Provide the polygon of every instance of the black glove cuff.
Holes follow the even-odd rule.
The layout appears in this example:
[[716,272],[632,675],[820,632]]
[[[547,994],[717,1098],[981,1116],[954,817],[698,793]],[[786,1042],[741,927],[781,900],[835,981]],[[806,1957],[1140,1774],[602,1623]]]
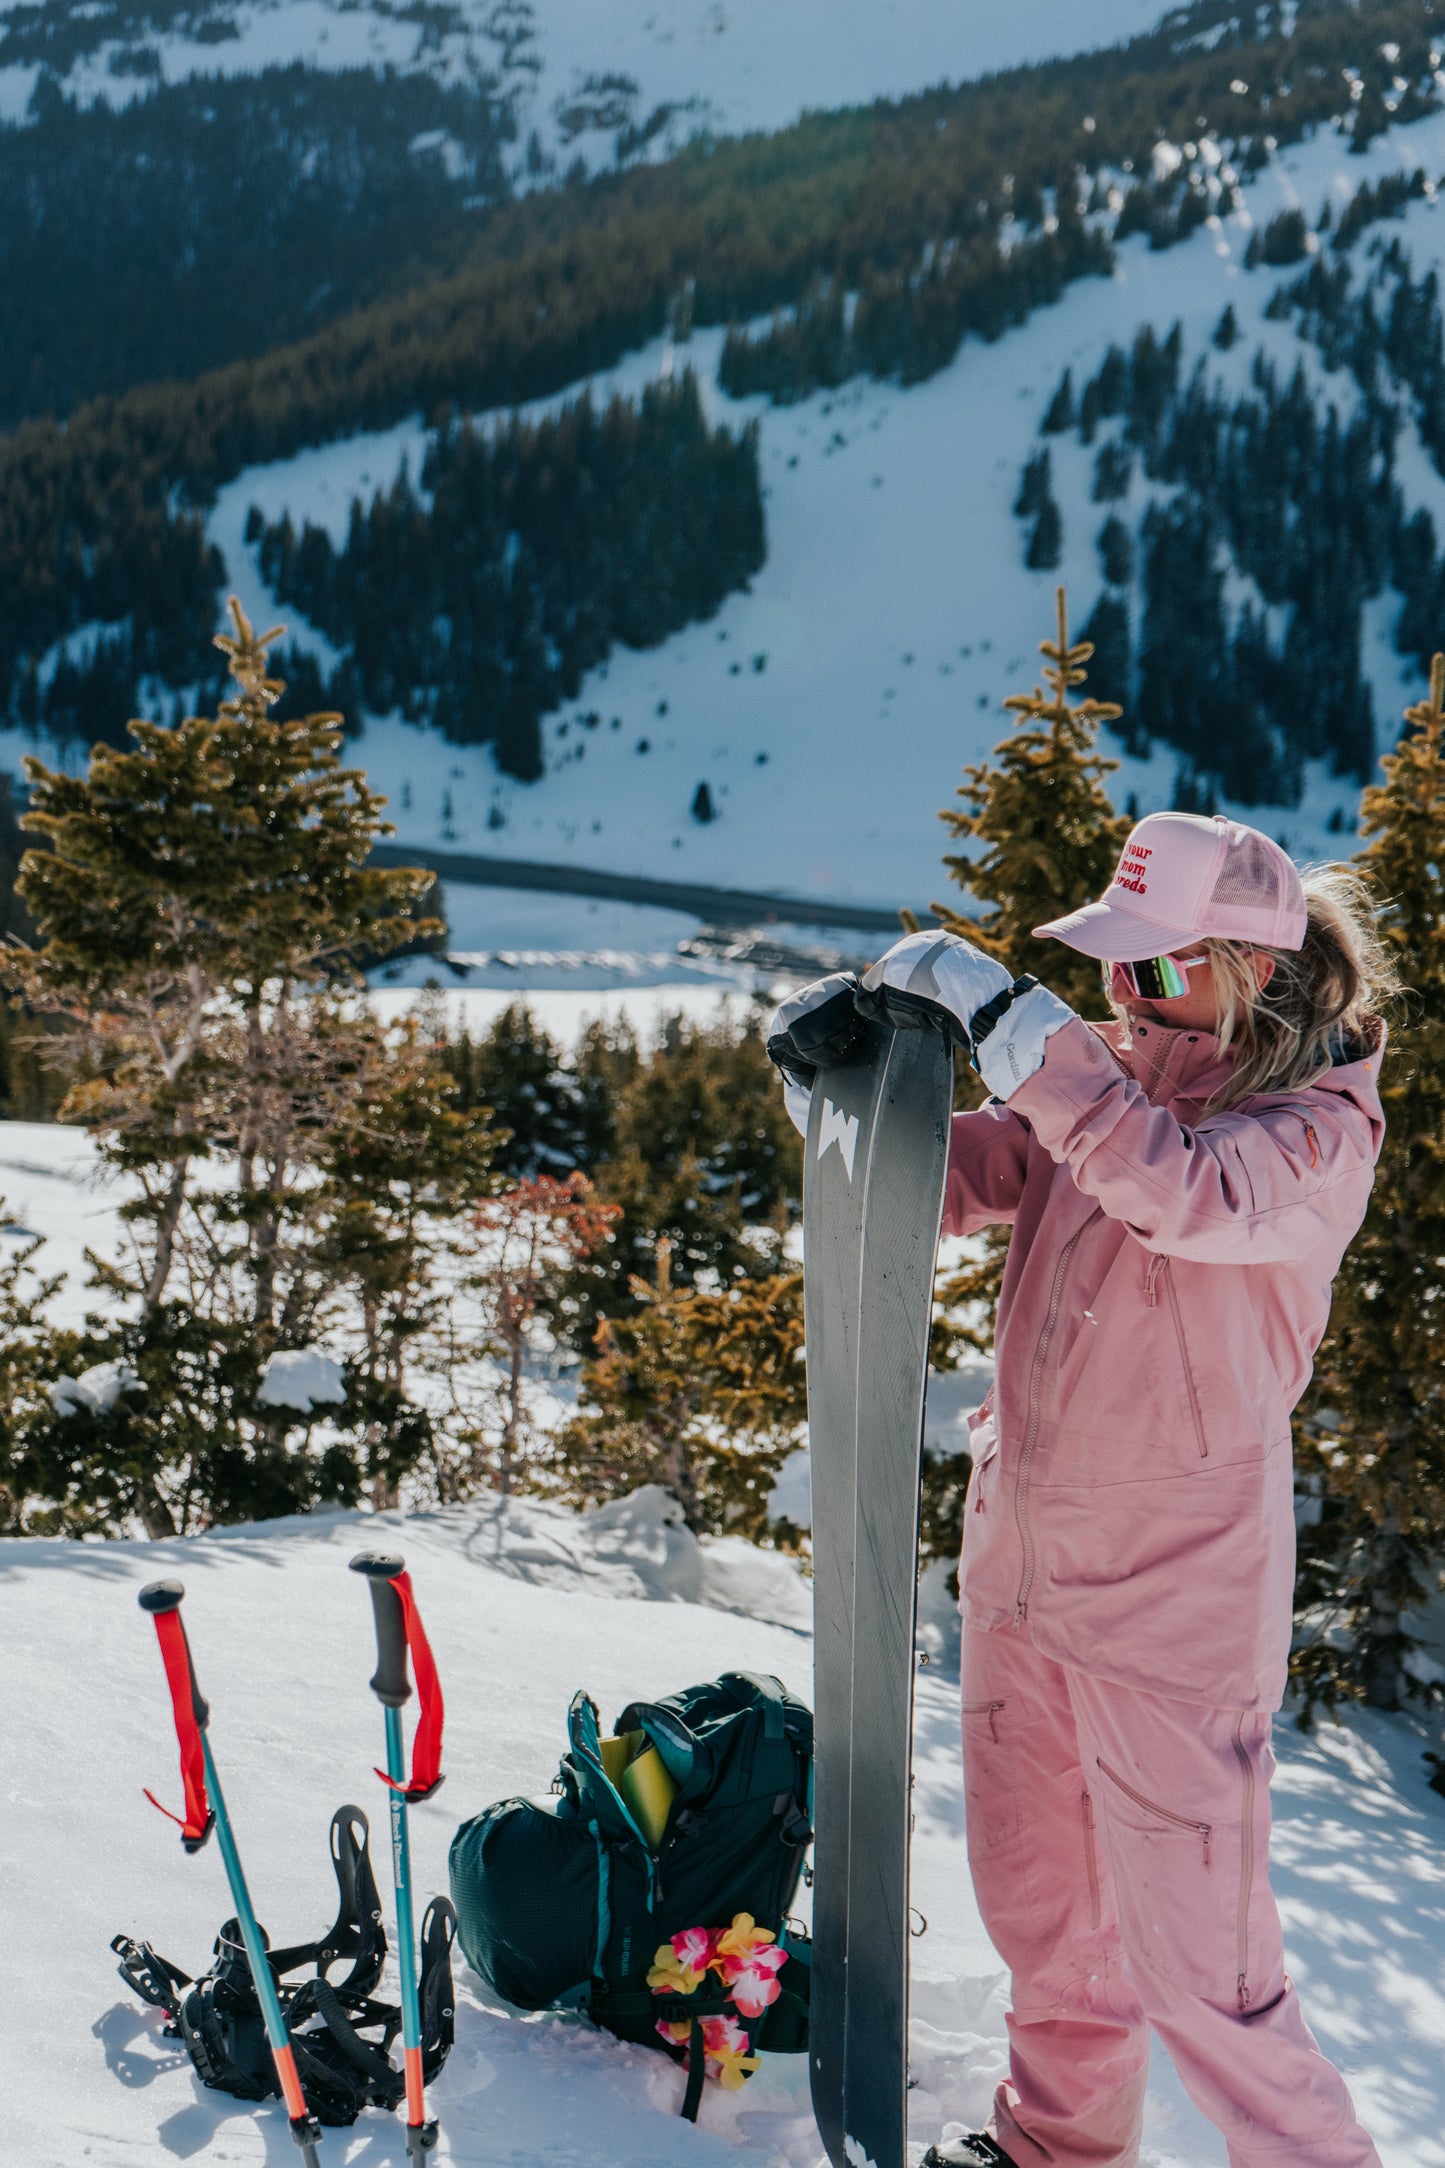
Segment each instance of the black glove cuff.
[[972,1064],[977,1071],[979,1052],[983,1044],[1016,1000],[1039,985],[1039,981],[1032,975],[1026,974],[1020,976],[976,1011],[970,1020],[969,1029]]
[[857,1055],[866,1040],[867,1026],[855,1006],[856,982],[851,982],[819,1005],[800,1014],[786,1032],[772,1035],[767,1042],[767,1055],[788,1078],[809,1088],[819,1069],[835,1067]]

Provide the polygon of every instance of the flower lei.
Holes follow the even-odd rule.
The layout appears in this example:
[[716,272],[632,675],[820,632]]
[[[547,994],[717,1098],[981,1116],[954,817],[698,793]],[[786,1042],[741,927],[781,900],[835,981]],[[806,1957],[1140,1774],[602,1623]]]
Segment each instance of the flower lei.
[[[787,1959],[771,1931],[757,1927],[752,1914],[739,1913],[727,1929],[690,1928],[677,1933],[657,1950],[646,1980],[656,1995],[692,1995],[712,1972],[721,1979],[738,2011],[746,2018],[757,2019],[782,1993],[777,1976]],[[748,2034],[735,2016],[719,2015],[700,2019],[707,2073],[730,2091],[740,2088],[761,2060],[749,2052]],[[657,2032],[672,2043],[685,2047],[690,2037],[690,2022],[659,2018]]]

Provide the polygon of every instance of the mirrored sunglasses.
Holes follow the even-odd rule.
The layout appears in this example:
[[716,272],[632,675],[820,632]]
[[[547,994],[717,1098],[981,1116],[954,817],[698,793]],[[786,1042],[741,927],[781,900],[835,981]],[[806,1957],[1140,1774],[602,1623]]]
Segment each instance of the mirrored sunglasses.
[[1184,956],[1167,955],[1129,962],[1103,962],[1102,971],[1106,987],[1113,993],[1121,987],[1140,998],[1152,1000],[1176,999],[1189,991],[1188,973],[1208,962],[1207,954]]

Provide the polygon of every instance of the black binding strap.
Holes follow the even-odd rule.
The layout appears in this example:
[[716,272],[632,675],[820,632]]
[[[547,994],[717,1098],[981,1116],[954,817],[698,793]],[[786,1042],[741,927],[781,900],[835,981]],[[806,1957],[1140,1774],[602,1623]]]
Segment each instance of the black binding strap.
[[165,2011],[168,2016],[174,2017],[184,1997],[182,1991],[192,1985],[192,1977],[158,1954],[149,1942],[138,1944],[126,1936],[117,1934],[109,1946],[121,1959],[119,1970],[121,1976],[144,2001]]
[[437,1898],[429,1904],[421,1930],[421,1972],[418,1992],[423,2054],[423,2073],[427,2084],[442,2068],[453,2045],[455,2000],[451,1953],[457,1930],[456,1913],[449,1899]]
[[380,1978],[386,1952],[381,1906],[369,1854],[369,1823],[362,1809],[347,1804],[334,1814],[330,1832],[330,1850],[338,1887],[338,1912],[334,1924],[322,1940],[269,1953],[272,1971],[280,1977],[305,1964],[315,1964],[319,1976],[326,1978],[332,1965],[350,1957],[352,1969],[338,1988],[342,1994],[368,1996]]

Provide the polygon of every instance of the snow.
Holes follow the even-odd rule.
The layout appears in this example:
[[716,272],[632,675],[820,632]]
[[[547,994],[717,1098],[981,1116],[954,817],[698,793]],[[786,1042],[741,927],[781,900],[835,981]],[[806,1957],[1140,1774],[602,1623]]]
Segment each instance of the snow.
[[[0,2014],[8,2067],[26,2078],[8,2094],[5,2154],[37,2168],[159,2168],[178,2159],[274,2168],[292,2153],[275,2103],[253,2106],[204,2090],[160,2023],[115,1977],[108,1938],[122,1931],[199,1970],[230,1904],[216,1845],[190,1859],[140,1790],[177,1802],[176,1753],[158,1650],[133,1598],[146,1580],[179,1574],[200,1686],[212,1705],[211,1740],[258,1912],[275,1937],[305,1939],[332,1917],[325,1833],[337,1803],[357,1798],[373,1818],[374,1863],[390,1915],[382,1793],[371,1773],[381,1741],[370,1613],[345,1561],[376,1543],[405,1552],[448,1696],[447,1786],[411,1815],[415,1884],[421,1897],[446,1888],[446,1849],[457,1822],[495,1798],[544,1791],[564,1745],[567,1699],[583,1685],[609,1720],[627,1703],[738,1667],[773,1672],[806,1697],[812,1688],[807,1586],[790,1561],[736,1541],[696,1544],[659,1492],[581,1518],[536,1501],[495,1499],[412,1518],[325,1514],[159,1544],[14,1541],[0,1554],[0,1600],[7,1660],[7,1806],[0,1843],[8,1931]],[[1409,1720],[1362,1717],[1310,1737],[1280,1726],[1275,1861],[1292,1973],[1322,2044],[1343,2066],[1388,2168],[1439,2168],[1445,2157],[1445,2012],[1436,1960],[1445,1930],[1445,1803],[1424,1786],[1419,1733]],[[804,2058],[771,2058],[736,2096],[709,2087],[696,2132],[679,2126],[677,2074],[662,2057],[614,2042],[570,2018],[525,2018],[500,2006],[461,1969],[455,2052],[435,2091],[440,2164],[627,2162],[630,2168],[818,2167]],[[930,1636],[933,1660],[918,1676],[913,1902],[929,1924],[913,1948],[911,2132],[916,2145],[980,2121],[1005,2063],[1005,1980],[968,1894],[957,1750],[956,1639]],[[1155,2053],[1142,2168],[1223,2168],[1225,2153]],[[322,2138],[325,2168],[399,2158],[400,2131],[372,2117]]]
[[95,1414],[109,1413],[123,1392],[146,1389],[133,1367],[122,1358],[93,1365],[76,1377],[65,1375],[48,1386],[47,1393],[58,1415],[67,1415],[82,1407]]
[[345,1403],[346,1391],[342,1365],[320,1348],[311,1347],[300,1350],[279,1351],[271,1356],[263,1367],[256,1397],[262,1405],[287,1408],[305,1413],[323,1405]]
[[[401,842],[879,904],[924,907],[945,890],[937,809],[951,801],[964,763],[984,756],[1006,731],[1002,696],[1034,680],[1057,577],[1067,581],[1077,627],[1100,589],[1094,536],[1104,514],[1089,501],[1091,459],[1073,439],[1051,440],[1066,543],[1059,573],[1026,571],[1012,501],[1045,404],[1066,363],[1081,383],[1112,341],[1126,344],[1140,325],[1183,323],[1186,369],[1200,353],[1242,389],[1252,353],[1262,344],[1288,373],[1297,358],[1341,400],[1354,397],[1344,378],[1327,379],[1291,326],[1264,319],[1281,276],[1242,270],[1249,234],[1286,205],[1339,210],[1360,183],[1388,172],[1445,169],[1445,114],[1384,134],[1358,159],[1331,128],[1277,156],[1244,190],[1245,209],[1158,253],[1140,235],[1122,245],[1114,278],[1084,281],[991,347],[970,340],[947,371],[912,389],[861,381],[786,409],[729,400],[715,386],[720,333],[700,333],[683,349],[661,339],[593,382],[599,400],[685,364],[697,370],[713,419],[759,425],[770,554],[748,591],[648,654],[619,650],[546,725],[549,774],[530,788],[499,777],[486,748],[455,747],[394,720],[372,720],[349,750],[387,796]],[[248,503],[320,519],[339,537],[352,490],[385,486],[406,457],[417,472],[424,439],[416,422],[247,472],[223,492],[210,525],[247,607],[268,620],[291,615],[266,592],[240,536]],[[1276,832],[1303,861],[1347,847],[1326,824],[1337,809],[1352,824],[1356,793],[1315,763],[1298,808],[1224,808]],[[1388,595],[1368,611],[1366,652],[1383,748],[1417,680],[1388,638],[1398,604]],[[1147,807],[1170,802],[1178,756],[1161,746],[1147,762],[1124,758],[1111,788]],[[1445,227],[1428,199],[1382,230],[1402,237],[1418,273],[1445,256]],[[1398,459],[1404,494],[1445,522],[1445,485],[1406,428]],[[512,928],[560,903],[483,894],[476,915],[506,909]],[[1231,301],[1243,336],[1227,356],[1214,356],[1209,334]],[[687,809],[705,777],[722,817],[699,827]],[[583,735],[561,726],[594,708],[604,727]],[[577,388],[522,411],[552,413]],[[468,932],[466,948],[506,945]]]

